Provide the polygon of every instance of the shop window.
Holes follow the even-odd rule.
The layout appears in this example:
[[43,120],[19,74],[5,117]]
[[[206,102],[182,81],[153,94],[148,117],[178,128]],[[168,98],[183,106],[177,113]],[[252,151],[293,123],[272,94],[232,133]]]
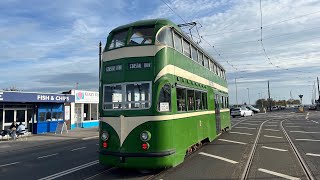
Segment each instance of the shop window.
[[158,107],[158,111],[163,112],[172,110],[171,109],[171,85],[169,84],[165,84],[161,89],[159,94]]
[[46,119],[47,121],[51,121],[52,115],[51,117],[51,112],[47,112],[46,115]]
[[91,120],[98,120],[98,104],[90,104],[91,106]]
[[5,123],[12,123],[14,120],[14,110],[5,110]]
[[34,113],[33,109],[27,109],[27,120],[28,122],[32,122],[32,120]]
[[90,120],[90,108],[89,105],[91,104],[84,104],[84,120]]
[[202,105],[201,96],[201,92],[197,91],[195,91],[195,98],[196,106],[196,110],[202,110]]
[[[3,118],[3,110],[4,109],[0,109],[0,130],[2,130]],[[1,108],[1,105],[0,107]]]
[[193,111],[195,109],[194,104],[194,90],[187,90],[187,94],[188,106],[188,111]]
[[177,100],[177,110],[180,111],[186,111],[186,102],[185,104],[186,100],[185,102],[186,98],[186,89],[182,88],[176,88]]
[[45,120],[45,114],[47,113],[43,112],[40,112],[39,114],[39,118],[38,118],[40,122],[46,121]]

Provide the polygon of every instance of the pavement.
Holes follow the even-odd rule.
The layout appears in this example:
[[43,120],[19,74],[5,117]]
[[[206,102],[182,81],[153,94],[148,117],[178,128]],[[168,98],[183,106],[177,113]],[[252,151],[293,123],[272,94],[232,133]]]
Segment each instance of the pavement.
[[99,129],[97,128],[77,128],[79,129],[69,130],[68,133],[64,132],[61,134],[50,133],[40,134],[33,134],[20,138],[16,140],[11,139],[7,140],[5,137],[3,140],[0,140],[0,154],[5,153],[14,149],[16,151],[23,150],[39,146],[44,146],[52,144],[63,143],[67,143],[70,141],[82,140],[98,138],[99,133]]

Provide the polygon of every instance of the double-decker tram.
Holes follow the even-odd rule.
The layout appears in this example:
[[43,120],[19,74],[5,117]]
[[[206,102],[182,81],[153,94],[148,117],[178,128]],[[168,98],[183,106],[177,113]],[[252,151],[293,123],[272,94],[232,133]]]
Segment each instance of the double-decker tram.
[[102,165],[130,168],[152,169],[173,167],[184,161],[185,156],[204,142],[212,141],[224,130],[231,127],[228,105],[228,92],[225,71],[221,66],[200,47],[186,35],[182,31],[177,25],[167,19],[155,19],[139,21],[118,27],[110,32],[103,53],[100,68],[100,129],[99,160]]

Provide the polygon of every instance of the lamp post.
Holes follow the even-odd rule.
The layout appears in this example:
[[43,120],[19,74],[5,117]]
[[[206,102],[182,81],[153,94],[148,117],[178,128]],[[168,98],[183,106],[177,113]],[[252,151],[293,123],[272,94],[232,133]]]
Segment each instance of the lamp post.
[[249,88],[247,88],[248,92],[248,96],[249,106],[250,104],[250,99],[249,92]]
[[236,106],[238,106],[238,102],[237,91],[237,83],[236,79],[238,78],[235,78],[235,82],[236,92]]
[[302,106],[302,99],[303,95],[300,94],[299,96],[301,104]]

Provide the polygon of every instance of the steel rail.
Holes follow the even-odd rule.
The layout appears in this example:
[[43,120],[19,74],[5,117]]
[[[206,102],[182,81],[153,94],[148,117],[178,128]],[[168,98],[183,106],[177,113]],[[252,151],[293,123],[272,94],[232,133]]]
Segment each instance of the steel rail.
[[253,159],[257,146],[260,136],[262,127],[266,122],[270,121],[271,120],[266,120],[262,122],[260,126],[254,143],[250,154],[249,157],[249,158],[246,164],[245,168],[241,177],[241,180],[243,180],[247,179],[247,178],[249,174],[249,172]]
[[290,137],[287,133],[283,126],[283,121],[284,121],[286,120],[282,120],[281,123],[281,128],[286,137],[286,138],[288,141],[292,149],[300,164],[306,176],[309,180],[315,180],[315,178],[314,178],[312,173],[304,160],[300,154],[296,147],[292,141]]

